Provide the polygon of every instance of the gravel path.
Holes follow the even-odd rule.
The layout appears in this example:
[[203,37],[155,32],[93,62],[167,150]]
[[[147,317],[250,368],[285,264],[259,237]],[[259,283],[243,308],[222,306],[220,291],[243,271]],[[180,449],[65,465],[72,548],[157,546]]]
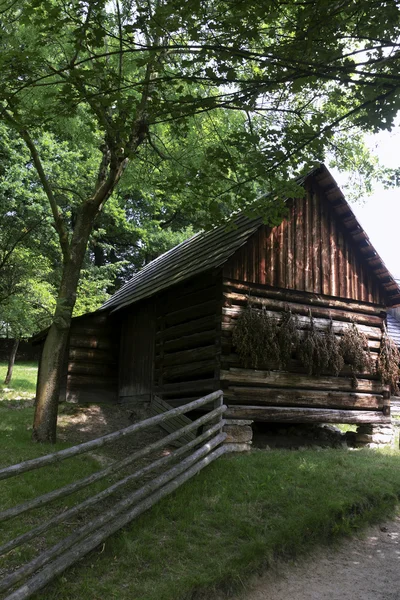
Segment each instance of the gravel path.
[[321,549],[316,553],[303,561],[285,566],[281,565],[277,574],[270,574],[257,578],[248,589],[234,600],[400,600],[400,516],[393,521],[370,528],[362,536],[345,541],[338,550],[328,549]]

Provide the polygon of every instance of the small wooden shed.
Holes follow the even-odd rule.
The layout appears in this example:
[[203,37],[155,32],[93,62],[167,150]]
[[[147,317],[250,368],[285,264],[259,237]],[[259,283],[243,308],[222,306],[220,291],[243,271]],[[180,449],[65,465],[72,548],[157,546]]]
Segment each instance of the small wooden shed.
[[232,333],[237,318],[246,305],[249,296],[271,314],[279,313],[287,306],[297,315],[300,329],[308,328],[310,308],[317,328],[326,328],[331,320],[337,337],[353,321],[368,337],[370,349],[376,360],[388,308],[400,305],[400,289],[375,250],[327,168],[322,164],[300,182],[306,191],[304,197],[288,200],[289,215],[278,227],[265,226],[261,218],[252,219],[244,215],[237,216],[231,224],[194,236],[148,264],[128,282],[98,311],[73,320],[66,371],[66,393],[69,400],[127,402],[139,405],[156,394],[174,406],[222,387],[232,416],[266,421],[364,423],[384,423],[388,421],[389,392],[374,374],[357,373],[358,385],[355,390],[350,372],[344,369],[337,378],[329,375],[310,376],[295,357],[285,372],[273,365],[266,371],[243,368],[232,344]]

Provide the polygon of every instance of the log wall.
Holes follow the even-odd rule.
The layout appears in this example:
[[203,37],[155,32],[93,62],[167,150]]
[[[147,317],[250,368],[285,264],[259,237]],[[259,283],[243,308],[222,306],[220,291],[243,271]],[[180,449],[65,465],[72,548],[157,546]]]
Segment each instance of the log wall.
[[219,361],[220,353],[218,332],[220,327],[221,293],[220,278],[210,274],[206,274],[168,290],[157,298],[154,392],[175,407],[218,388],[217,372],[219,369]]
[[72,320],[68,360],[66,366],[67,373],[66,384],[66,400],[76,402],[116,402],[118,386],[118,343],[119,329],[106,312],[90,314]]
[[271,364],[269,371],[244,369],[232,344],[232,333],[237,319],[246,306],[249,293],[252,298],[252,304],[257,308],[264,307],[270,316],[279,320],[285,307],[289,307],[298,319],[300,335],[304,335],[309,325],[308,311],[311,307],[316,329],[326,330],[332,318],[334,333],[340,337],[351,322],[355,322],[360,330],[368,336],[372,358],[376,361],[382,335],[382,325],[385,315],[382,306],[358,302],[339,300],[334,298],[274,289],[263,286],[225,279],[223,283],[223,303],[221,313],[221,369],[219,374],[225,400],[231,408],[230,416],[270,421],[285,420],[295,422],[383,422],[389,418],[389,393],[373,373],[357,373],[358,384],[355,389],[350,369],[345,367],[337,378],[325,373],[318,377],[308,375],[303,365],[293,355],[288,371],[280,371],[277,364]]
[[377,278],[368,268],[365,260],[356,244],[327,201],[323,201],[317,192],[307,188],[305,198],[294,200],[289,208],[289,217],[276,227],[261,226],[253,236],[229,259],[224,268],[224,276],[227,278],[326,295],[380,304],[384,303],[381,286]]

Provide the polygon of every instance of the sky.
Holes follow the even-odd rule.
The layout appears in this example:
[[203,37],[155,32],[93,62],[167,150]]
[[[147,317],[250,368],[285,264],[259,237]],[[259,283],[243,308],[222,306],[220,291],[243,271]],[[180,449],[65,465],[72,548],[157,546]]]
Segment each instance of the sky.
[[[375,184],[373,194],[357,202],[351,202],[351,207],[361,225],[378,253],[393,276],[400,279],[400,188],[385,190],[381,184]],[[400,168],[400,126],[396,126],[391,132],[385,131],[378,134],[368,136],[366,140],[368,144],[378,156],[383,166],[394,168]],[[340,188],[345,185],[347,177],[346,173],[341,173],[335,169],[330,170]]]

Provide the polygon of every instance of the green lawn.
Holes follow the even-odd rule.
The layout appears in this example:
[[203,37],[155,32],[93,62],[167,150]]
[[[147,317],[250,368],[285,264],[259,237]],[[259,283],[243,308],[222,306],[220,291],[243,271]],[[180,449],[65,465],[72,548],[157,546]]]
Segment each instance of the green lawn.
[[16,362],[13,371],[13,376],[9,385],[5,386],[4,381],[7,371],[7,363],[3,362],[0,362],[0,401],[9,400],[17,400],[30,399],[35,397],[37,372],[37,362]]
[[[400,496],[400,455],[396,452],[327,450],[321,451],[287,451],[281,450],[232,456],[221,459],[125,529],[38,594],[37,600],[93,600],[104,597],[125,600],[186,600],[196,597],[212,598],[216,590],[229,591],[241,586],[249,575],[265,568],[278,558],[296,557],[319,544],[334,542],[372,522],[382,519],[395,510]],[[52,447],[33,444],[30,439],[33,408],[21,406],[19,400],[34,397],[37,367],[34,363],[16,363],[12,384],[6,390],[0,385],[0,399],[12,402],[0,402],[0,466],[47,453]],[[81,477],[99,468],[97,461],[89,456],[77,458],[0,483],[0,505],[4,508],[73,481],[78,472]],[[88,492],[83,492],[0,525],[1,539],[8,539],[30,528],[44,518],[74,503]],[[35,555],[37,546],[33,543],[10,553],[0,563],[0,567],[12,567]],[[7,365],[0,363],[0,378],[4,379]],[[61,528],[54,533],[54,539],[65,531]],[[68,445],[59,443],[57,450]],[[98,484],[98,489],[109,482]]]
[[[294,557],[307,552],[317,544],[332,543],[372,522],[385,518],[395,510],[400,494],[400,457],[397,452],[349,451],[342,450],[304,451],[255,451],[248,454],[231,456],[219,460],[177,491],[70,569],[37,595],[36,600],[93,600],[104,598],[123,600],[187,600],[200,596],[211,599],[217,590],[235,590],[253,572],[267,568],[276,559]],[[99,467],[93,459],[76,457],[57,466],[30,473],[0,484],[0,505],[4,507],[71,480],[78,471],[81,476]],[[30,442],[30,430],[33,408],[14,410],[0,405],[0,461],[2,465],[47,452],[48,448]],[[37,515],[27,513],[3,527],[1,537],[7,539],[16,533],[30,528],[46,514],[43,508]],[[35,552],[29,549],[11,551],[6,561],[12,566]],[[72,497],[47,510],[56,510],[76,500]]]

